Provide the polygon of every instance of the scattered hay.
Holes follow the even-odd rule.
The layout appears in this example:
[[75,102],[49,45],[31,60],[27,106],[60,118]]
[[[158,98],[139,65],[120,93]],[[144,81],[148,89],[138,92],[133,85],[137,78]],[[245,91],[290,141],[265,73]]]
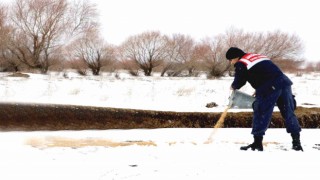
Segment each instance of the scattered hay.
[[111,140],[105,139],[92,139],[94,138],[86,139],[75,139],[71,138],[55,137],[47,137],[43,138],[31,138],[26,141],[26,144],[36,148],[40,148],[41,149],[45,148],[62,147],[79,148],[91,146],[113,147],[137,145],[140,146],[157,146],[154,142],[150,141],[132,141],[116,142]]
[[177,144],[177,142],[168,142],[168,145],[171,146]]
[[204,144],[208,144],[212,142],[213,141],[213,137],[216,132],[218,128],[222,128],[223,127],[225,118],[230,107],[228,106],[225,110],[221,115],[219,119],[215,125],[213,130],[208,139],[205,143],[204,141]]

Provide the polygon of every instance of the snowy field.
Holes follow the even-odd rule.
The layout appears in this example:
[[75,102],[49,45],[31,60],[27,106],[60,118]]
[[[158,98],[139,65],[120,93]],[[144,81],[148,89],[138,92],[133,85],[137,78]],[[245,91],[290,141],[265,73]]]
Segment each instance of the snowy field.
[[[303,179],[319,179],[320,145],[320,129],[302,129],[301,139],[304,152],[298,152],[291,150],[291,136],[283,129],[269,129],[264,138],[264,152],[240,151],[239,148],[252,142],[251,129],[247,128],[169,128],[165,129],[100,130],[67,131],[0,132],[0,140],[2,144],[0,148],[0,178],[5,180],[22,179],[42,180],[47,179],[105,180],[120,179],[210,179]],[[147,77],[133,77],[121,73],[117,77],[113,74],[106,74],[96,77],[82,77],[72,73],[65,75],[61,73],[53,73],[49,75],[29,74],[30,78],[14,77],[9,77],[5,74],[0,74],[0,96],[1,102],[24,102],[70,104],[126,108],[189,112],[222,112],[227,106],[230,93],[229,87],[233,78],[227,77],[215,80],[208,80],[204,77],[191,78]],[[293,90],[299,106],[312,107],[320,107],[320,91],[319,74],[309,74],[298,77],[290,75],[294,83]],[[206,108],[205,105],[210,102],[214,102],[219,105],[215,108]],[[254,91],[247,85],[241,90],[249,94]],[[205,143],[211,135],[213,142]],[[235,109],[229,111],[251,111]]]
[[53,179],[100,180],[123,179],[142,179],[146,180],[153,179],[188,179],[192,180],[199,179],[255,179],[319,179],[320,145],[320,130],[303,129],[302,140],[304,152],[296,152],[291,149],[291,139],[283,129],[270,129],[265,137],[264,152],[252,151],[240,151],[239,147],[252,141],[249,129],[242,128],[236,129],[229,129],[218,129],[215,133],[212,144],[204,144],[213,129],[181,129],[123,130],[89,131],[29,132],[6,132],[0,133],[1,147],[0,159],[1,179],[9,180],[14,179],[30,179],[34,180]]
[[[152,77],[133,77],[125,73],[113,74],[105,74],[96,77],[92,76],[83,77],[73,73],[52,73],[48,75],[34,74],[29,74],[30,78],[14,77],[6,77],[9,75],[5,73],[0,74],[0,98],[1,102],[26,102],[49,103],[66,104],[89,105],[95,106],[155,110],[173,111],[194,112],[223,112],[229,102],[228,99],[231,93],[229,88],[233,78],[229,77],[213,80],[208,80],[205,76],[184,78],[174,77],[160,77],[156,75]],[[289,75],[294,83],[293,90],[299,106],[316,107],[320,106],[320,74],[307,74],[300,77],[293,75]],[[240,90],[251,95],[254,91],[248,83]],[[214,102],[219,105],[215,108],[206,108],[206,103]]]

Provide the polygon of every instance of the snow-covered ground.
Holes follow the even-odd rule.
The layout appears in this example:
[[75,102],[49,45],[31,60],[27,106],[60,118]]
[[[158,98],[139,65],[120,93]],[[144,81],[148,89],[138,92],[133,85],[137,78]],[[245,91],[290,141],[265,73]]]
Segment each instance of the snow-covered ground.
[[0,148],[0,159],[1,179],[9,180],[14,179],[30,179],[34,180],[53,179],[101,180],[120,179],[188,179],[192,180],[197,179],[264,179],[319,179],[320,175],[318,171],[320,159],[320,131],[313,129],[304,129],[302,135],[302,141],[304,152],[296,152],[291,149],[291,140],[284,129],[269,129],[264,142],[264,152],[250,151],[240,151],[239,147],[252,141],[250,134],[250,129],[242,128],[218,129],[214,134],[212,143],[204,144],[213,129],[173,129],[150,129],[86,131],[27,132],[0,132],[0,139],[2,144]]
[[[63,74],[65,73],[52,73],[48,75],[34,74],[29,74],[31,78],[11,77],[7,77],[8,74],[4,73],[0,75],[0,102],[30,102],[47,103],[70,104],[110,107],[141,109],[172,111],[201,112],[223,112],[229,102],[228,98],[231,93],[229,88],[233,78],[229,77],[213,80],[208,80],[205,76],[185,78],[173,77],[160,77],[156,75],[152,77],[133,77],[125,73],[113,74],[105,74],[97,77],[91,76],[84,77],[73,73]],[[293,90],[299,106],[320,106],[320,74],[307,74],[300,77],[289,75],[294,83]],[[251,95],[254,91],[248,83],[240,90]],[[215,108],[206,108],[206,103],[214,102],[219,105]],[[306,103],[310,105],[303,105]]]
[[[269,129],[264,139],[264,152],[240,151],[238,147],[251,143],[253,139],[250,133],[250,128],[169,128],[161,129],[103,130],[71,131],[0,132],[0,178],[5,180],[18,179],[73,179],[82,180],[140,179],[241,179],[319,179],[318,165],[320,161],[320,129],[303,129],[301,135],[304,152],[298,152],[291,150],[291,136],[283,129]],[[227,106],[230,93],[229,87],[233,78],[227,77],[215,80],[208,80],[204,77],[193,78],[133,77],[121,73],[116,77],[112,74],[106,74],[96,77],[81,77],[71,73],[64,75],[60,73],[53,73],[49,75],[29,74],[30,78],[10,77],[3,73],[0,77],[0,102],[28,102],[88,105],[125,108],[198,112],[207,112],[211,111],[222,112]],[[320,107],[319,75],[309,74],[301,77],[290,76],[294,82],[293,91],[300,106],[315,107]],[[210,102],[216,102],[219,107],[206,109],[205,105]],[[247,85],[241,90],[249,94],[254,91]],[[205,143],[211,135],[213,142]],[[238,109],[233,111],[243,111]]]

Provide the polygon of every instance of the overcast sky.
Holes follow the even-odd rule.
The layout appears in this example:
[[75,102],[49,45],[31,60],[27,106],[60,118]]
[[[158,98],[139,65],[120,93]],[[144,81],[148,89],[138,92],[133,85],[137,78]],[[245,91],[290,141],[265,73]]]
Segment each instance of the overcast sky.
[[[157,30],[164,34],[168,34],[179,33],[189,35],[197,40],[207,37],[211,37],[224,32],[231,27],[242,29],[247,32],[255,32],[280,30],[289,33],[294,33],[302,39],[305,45],[305,51],[304,56],[311,61],[320,61],[319,47],[320,43],[320,28],[319,23],[320,11],[316,0],[217,0],[90,0],[98,5],[102,27],[102,32],[107,42],[118,45],[131,35],[135,35],[147,31]],[[4,2],[13,0],[0,0]]]
[[220,33],[224,33],[228,28],[233,27],[254,32],[280,30],[284,32],[293,33],[297,35],[304,41],[305,47],[305,57],[309,60],[316,61],[320,61],[319,47],[320,43],[320,28],[318,24],[320,13],[319,6],[316,4],[317,0],[267,0],[263,1],[255,0],[91,0],[97,3],[100,10],[101,18],[101,22],[103,26],[103,32],[106,38],[109,43],[118,44],[124,41],[128,36],[137,34],[151,30],[158,30],[162,33],[167,34],[180,33],[192,36],[198,40],[207,36],[211,37]]

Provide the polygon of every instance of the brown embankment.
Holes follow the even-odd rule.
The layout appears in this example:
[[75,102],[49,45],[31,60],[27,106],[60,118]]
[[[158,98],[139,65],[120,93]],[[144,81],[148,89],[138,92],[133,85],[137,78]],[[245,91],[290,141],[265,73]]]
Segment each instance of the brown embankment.
[[[209,128],[213,127],[220,117],[221,113],[194,112],[173,112],[125,109],[70,105],[40,104],[6,103],[0,103],[0,130],[4,131],[21,130],[25,131],[44,130],[66,130],[109,129],[157,128]],[[303,128],[320,128],[320,108],[306,108],[298,107],[296,114]],[[224,127],[251,127],[252,117],[252,112],[230,113],[229,111],[224,122]],[[274,112],[270,127],[277,128],[284,128],[284,122],[279,112]]]

